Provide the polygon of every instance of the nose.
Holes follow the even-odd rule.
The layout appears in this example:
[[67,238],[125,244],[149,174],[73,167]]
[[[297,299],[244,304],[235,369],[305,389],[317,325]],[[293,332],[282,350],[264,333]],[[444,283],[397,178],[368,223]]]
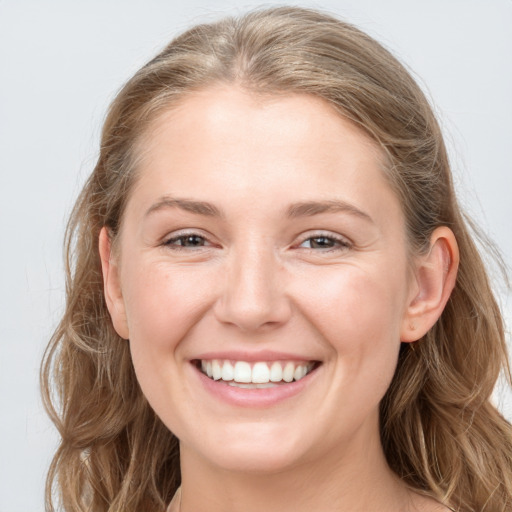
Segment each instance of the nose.
[[242,250],[234,250],[226,263],[225,274],[221,279],[222,289],[215,304],[214,311],[216,318],[220,322],[237,326],[241,330],[247,332],[271,329],[287,322],[291,315],[292,308],[289,299],[286,294],[284,282],[286,272],[273,250],[261,244],[253,244],[252,247],[246,247]]

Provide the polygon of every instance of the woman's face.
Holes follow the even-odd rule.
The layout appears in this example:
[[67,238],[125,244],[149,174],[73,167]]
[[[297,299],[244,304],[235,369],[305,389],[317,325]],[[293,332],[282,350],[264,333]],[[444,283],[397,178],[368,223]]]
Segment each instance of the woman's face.
[[111,263],[107,287],[114,323],[119,333],[129,340],[136,373],[144,394],[160,418],[181,441],[182,450],[214,466],[236,470],[278,470],[354,447],[378,443],[378,406],[393,376],[408,305],[417,290],[409,275],[404,220],[400,205],[383,175],[381,154],[369,138],[320,99],[304,95],[260,97],[226,86],[195,93],[155,121],[141,145],[143,160],[125,211],[119,242],[119,258]]

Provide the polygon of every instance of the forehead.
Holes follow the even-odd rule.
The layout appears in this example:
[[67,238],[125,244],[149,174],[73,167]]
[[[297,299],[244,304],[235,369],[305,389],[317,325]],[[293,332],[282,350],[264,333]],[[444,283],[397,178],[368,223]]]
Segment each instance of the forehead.
[[208,200],[213,193],[223,200],[228,193],[233,205],[239,199],[243,202],[249,198],[262,204],[271,191],[273,204],[301,200],[331,199],[335,193],[356,203],[371,191],[380,190],[389,196],[391,191],[387,183],[383,153],[376,143],[361,129],[338,113],[332,106],[322,99],[307,94],[257,95],[233,86],[220,86],[192,93],[156,118],[139,142],[140,162],[136,189],[142,202],[154,201],[156,195],[169,194]]
[[[164,148],[163,142],[184,148],[203,143],[205,150],[215,148],[225,153],[231,148],[242,147],[259,151],[264,147],[280,153],[287,147],[294,147],[295,154],[308,158],[314,145],[325,151],[331,145],[333,151],[324,154],[325,159],[353,146],[360,150],[358,158],[366,157],[383,165],[384,157],[382,150],[364,131],[339,113],[326,101],[313,95],[293,93],[281,94],[256,94],[232,85],[219,85],[190,93],[171,107],[161,112],[153,121],[142,136],[139,151],[150,157],[162,156]],[[347,158],[354,152],[346,151]],[[189,156],[199,157],[200,153]]]
[[[381,160],[384,154],[378,144],[369,137],[364,130],[339,112],[334,106],[323,99],[314,95],[299,93],[256,93],[234,85],[222,84],[188,93],[168,108],[162,110],[153,120],[141,138],[145,148],[152,148],[151,140],[158,142],[158,137],[164,133],[171,135],[175,126],[174,134],[182,139],[181,142],[194,142],[194,139],[207,136],[213,133],[217,144],[237,141],[247,144],[252,140],[246,136],[258,134],[258,138],[253,140],[259,146],[262,142],[275,146],[280,146],[289,141],[295,142],[301,138],[313,140],[318,139],[326,140],[326,134],[330,138],[343,133],[337,140],[337,145],[343,144],[345,138],[349,144],[357,137],[360,145],[364,144],[366,152]],[[186,131],[187,139],[180,137]],[[238,129],[233,132],[234,125]]]

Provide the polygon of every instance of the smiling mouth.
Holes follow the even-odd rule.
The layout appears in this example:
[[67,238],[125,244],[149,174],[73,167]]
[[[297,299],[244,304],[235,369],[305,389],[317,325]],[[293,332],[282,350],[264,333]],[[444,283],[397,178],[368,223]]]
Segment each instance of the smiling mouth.
[[212,380],[217,381],[221,381],[231,386],[243,388],[268,388],[291,383],[300,380],[317,368],[321,364],[317,361],[304,361],[298,362],[290,361],[252,362],[214,359],[212,360],[195,360],[194,362],[199,371]]

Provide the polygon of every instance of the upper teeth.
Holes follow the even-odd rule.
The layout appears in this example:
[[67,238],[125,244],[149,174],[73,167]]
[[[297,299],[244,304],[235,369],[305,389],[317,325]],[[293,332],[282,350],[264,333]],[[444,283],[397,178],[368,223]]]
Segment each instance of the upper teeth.
[[263,384],[271,382],[275,383],[283,381],[290,382],[303,378],[314,367],[312,362],[305,363],[287,362],[273,361],[275,362],[257,362],[252,364],[248,362],[242,361],[233,362],[228,360],[215,360],[201,360],[201,369],[206,375],[214,380],[232,381],[240,383],[248,383]]

